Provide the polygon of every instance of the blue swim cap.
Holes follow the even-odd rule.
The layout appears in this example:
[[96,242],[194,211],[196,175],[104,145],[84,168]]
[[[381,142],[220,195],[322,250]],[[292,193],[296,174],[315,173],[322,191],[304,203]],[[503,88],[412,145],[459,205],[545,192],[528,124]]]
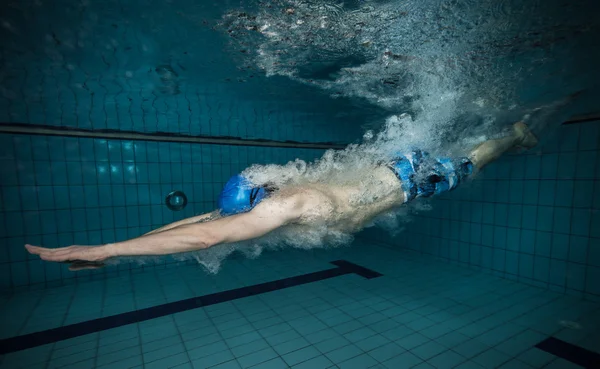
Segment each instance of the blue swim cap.
[[224,187],[218,198],[218,206],[222,214],[227,215],[231,215],[249,211],[265,198],[267,193],[264,187],[256,187],[244,177],[238,174],[230,178]]

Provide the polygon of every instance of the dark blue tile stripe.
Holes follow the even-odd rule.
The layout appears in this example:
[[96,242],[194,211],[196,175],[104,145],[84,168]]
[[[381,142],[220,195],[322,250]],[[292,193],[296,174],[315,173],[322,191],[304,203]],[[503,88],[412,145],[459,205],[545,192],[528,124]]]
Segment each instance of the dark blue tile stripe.
[[562,123],[564,125],[578,124],[585,123],[592,123],[592,122],[596,123],[600,123],[600,114],[592,114],[590,115],[574,117]]
[[551,337],[536,345],[537,348],[581,366],[590,369],[596,369],[600,368],[600,354],[552,337]]
[[193,309],[251,296],[288,288],[353,273],[368,279],[374,278],[382,275],[368,269],[346,261],[340,260],[332,262],[337,268],[330,269],[245,287],[192,298],[129,312],[52,329],[6,339],[0,340],[0,355],[35,347],[105,330],[119,327]]
[[344,260],[339,260],[331,262],[331,263],[345,270],[363,277],[367,279],[377,278],[384,275],[376,272],[358,265],[349,262]]

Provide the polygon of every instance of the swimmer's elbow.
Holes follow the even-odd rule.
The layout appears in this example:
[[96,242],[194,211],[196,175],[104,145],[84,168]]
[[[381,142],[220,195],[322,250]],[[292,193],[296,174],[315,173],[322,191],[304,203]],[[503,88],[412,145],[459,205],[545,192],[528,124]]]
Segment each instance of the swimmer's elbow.
[[223,239],[212,232],[206,232],[201,235],[195,240],[195,245],[197,249],[206,249],[217,245],[223,243]]
[[203,224],[198,224],[179,227],[182,228],[186,228],[190,231],[187,232],[190,237],[186,240],[188,244],[187,248],[193,250],[197,250],[206,249],[217,245],[221,243],[220,238],[215,230],[207,226],[208,223],[201,223]]

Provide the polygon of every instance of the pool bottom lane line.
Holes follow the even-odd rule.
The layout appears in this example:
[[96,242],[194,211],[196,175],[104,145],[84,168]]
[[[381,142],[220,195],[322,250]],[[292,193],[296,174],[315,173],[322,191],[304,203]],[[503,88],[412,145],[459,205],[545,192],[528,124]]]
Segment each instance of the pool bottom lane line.
[[367,279],[379,278],[382,274],[344,260],[330,262],[337,267],[329,269],[268,282],[182,300],[128,312],[69,325],[0,340],[0,355],[36,347],[85,335],[157,318],[194,309],[252,296],[258,295],[314,282],[349,274],[356,274]]

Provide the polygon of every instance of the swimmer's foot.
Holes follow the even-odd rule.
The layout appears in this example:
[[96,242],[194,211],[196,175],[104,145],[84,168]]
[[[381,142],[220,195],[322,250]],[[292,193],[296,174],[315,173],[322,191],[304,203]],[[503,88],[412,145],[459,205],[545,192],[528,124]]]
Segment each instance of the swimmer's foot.
[[538,141],[536,137],[525,123],[521,122],[516,122],[513,126],[514,131],[519,140],[517,146],[528,149],[535,147],[537,145]]

